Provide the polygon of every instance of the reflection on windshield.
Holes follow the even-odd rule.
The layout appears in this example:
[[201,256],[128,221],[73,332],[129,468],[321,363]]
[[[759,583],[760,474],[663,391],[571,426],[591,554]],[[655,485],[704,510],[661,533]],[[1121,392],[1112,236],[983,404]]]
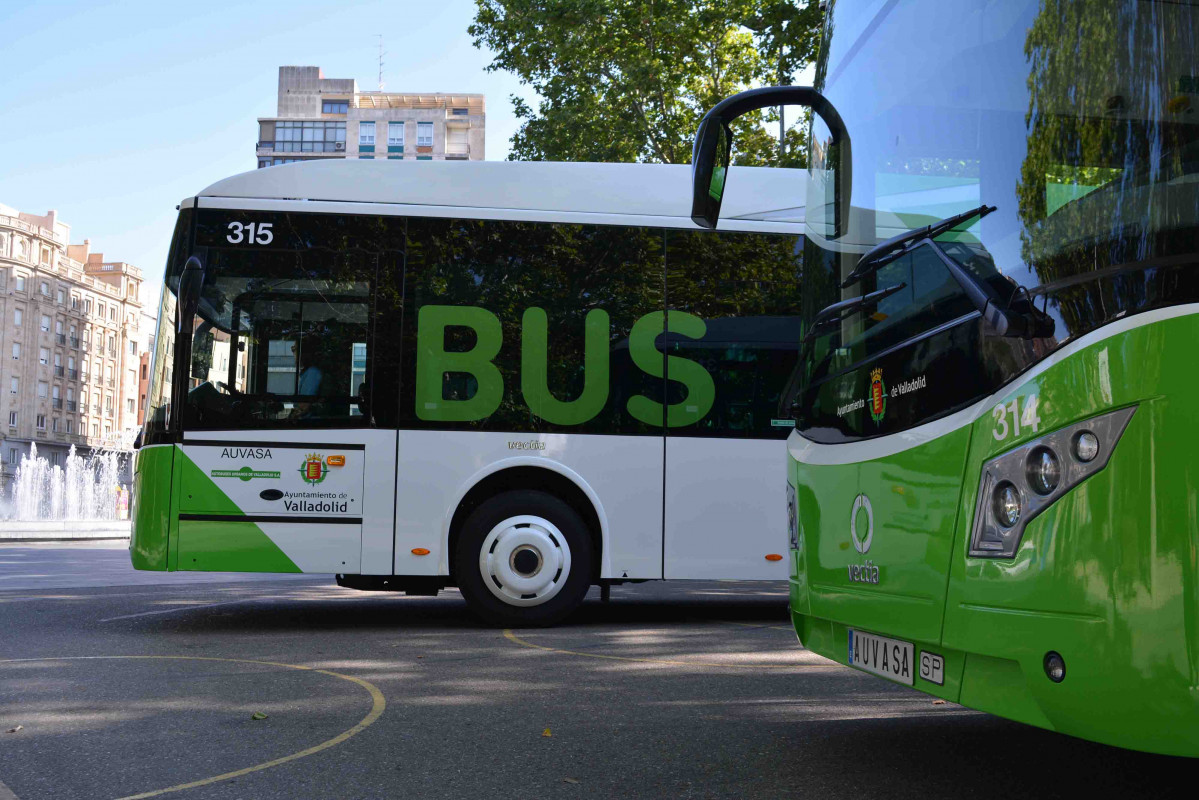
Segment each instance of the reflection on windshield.
[[[875,359],[933,334],[939,325],[964,317],[962,299],[935,264],[920,259],[889,265],[869,279],[842,289],[842,283],[863,252],[891,236],[986,203],[999,211],[937,239],[958,262],[994,285],[1026,286],[1029,300],[1055,322],[1052,335],[1027,343],[997,343],[980,333],[957,337],[968,361],[985,361],[976,395],[1027,367],[1062,343],[1120,316],[1160,305],[1199,300],[1199,11],[1193,4],[1150,0],[882,0],[831,0],[816,86],[837,108],[853,138],[853,207],[846,235],[833,238],[829,188],[837,165],[830,134],[818,117],[813,120],[802,315],[807,326],[821,308],[906,280],[910,287],[822,335],[801,368],[800,383],[812,404],[822,382],[853,370],[859,385]],[[846,435],[872,435],[881,429],[836,418],[823,421]],[[836,380],[837,392],[854,396],[863,389]],[[928,409],[934,416],[953,405],[948,401]]]

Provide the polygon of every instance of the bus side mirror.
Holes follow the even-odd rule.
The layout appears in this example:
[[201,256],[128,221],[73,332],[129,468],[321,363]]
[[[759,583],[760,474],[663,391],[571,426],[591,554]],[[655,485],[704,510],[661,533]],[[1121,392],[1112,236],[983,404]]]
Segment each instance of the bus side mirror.
[[185,325],[189,325],[198,307],[204,279],[204,269],[200,259],[195,256],[190,256],[186,262],[179,278],[177,328],[179,332],[186,331]]
[[835,107],[815,88],[800,86],[780,86],[747,90],[725,99],[712,108],[701,121],[693,147],[692,176],[693,187],[692,220],[701,227],[711,229],[716,227],[731,159],[732,133],[730,122],[745,114],[768,106],[799,105],[811,108],[822,118],[830,130],[837,159],[836,169],[834,238],[838,237],[847,229],[850,204],[852,158],[849,135]]

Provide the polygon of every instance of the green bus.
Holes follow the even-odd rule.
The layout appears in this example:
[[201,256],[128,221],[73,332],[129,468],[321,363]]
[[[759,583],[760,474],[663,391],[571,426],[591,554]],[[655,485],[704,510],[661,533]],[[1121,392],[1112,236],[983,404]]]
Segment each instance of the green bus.
[[715,228],[730,151],[729,120],[754,108],[793,102],[811,108],[804,254],[800,282],[801,337],[797,365],[782,402],[797,421],[787,443],[791,610],[798,637],[814,652],[945,699],[1044,728],[1126,748],[1199,757],[1199,437],[1194,350],[1199,335],[1199,12],[1195,4],[1162,0],[831,0],[813,86],[758,90],[725,100],[706,117],[696,138],[692,218]]

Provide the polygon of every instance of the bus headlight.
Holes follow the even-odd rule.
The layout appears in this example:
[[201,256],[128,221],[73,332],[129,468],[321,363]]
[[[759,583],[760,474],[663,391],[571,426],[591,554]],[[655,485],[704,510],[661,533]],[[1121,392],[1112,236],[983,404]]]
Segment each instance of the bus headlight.
[[788,482],[787,487],[788,530],[790,549],[798,549],[798,518],[797,495],[795,487]]
[[1018,490],[1010,481],[1004,481],[997,486],[995,491],[993,511],[997,520],[1003,527],[1010,528],[1014,526],[1019,522],[1020,512],[1020,498]]
[[1040,446],[1031,451],[1027,465],[1027,475],[1029,484],[1039,495],[1049,495],[1056,489],[1060,481],[1061,469],[1059,460],[1055,452],[1050,447]]
[[969,551],[971,557],[998,558],[1014,558],[1027,524],[1068,491],[1106,466],[1116,445],[1136,410],[1134,406],[1106,413],[1074,424],[1045,435],[998,456],[985,463],[982,469]]

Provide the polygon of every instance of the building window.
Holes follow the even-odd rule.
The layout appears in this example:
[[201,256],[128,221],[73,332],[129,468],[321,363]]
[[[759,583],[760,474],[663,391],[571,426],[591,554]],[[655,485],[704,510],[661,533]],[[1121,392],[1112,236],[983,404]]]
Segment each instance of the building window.
[[322,113],[327,114],[348,114],[348,100],[323,100],[322,105]]
[[[60,417],[53,417],[51,421],[51,428],[52,432],[59,432],[60,424]],[[56,453],[52,455],[54,455],[56,461],[57,455]]]
[[71,301],[71,310],[79,310],[79,297],[72,294]]
[[136,411],[134,398],[127,398],[127,412],[131,414]]
[[364,121],[359,123],[359,150],[362,152],[373,152],[375,143],[375,122]]
[[451,108],[451,115],[456,116],[466,116],[469,112],[467,108]]
[[10,380],[10,393],[15,394],[19,394],[19,378],[16,376],[12,376]]
[[39,381],[37,387],[37,394],[38,398],[43,399],[47,398],[49,385],[46,381]]
[[98,423],[92,423],[92,438],[99,438],[99,427]]
[[42,332],[50,332],[51,319],[48,315],[41,315],[41,328]]
[[469,128],[456,127],[454,128],[448,128],[446,134],[446,151],[447,155],[454,154],[452,155],[466,156],[469,152]]
[[112,321],[116,321],[117,317],[117,310],[115,305],[109,307],[109,319]]
[[15,410],[9,412],[9,427],[16,427],[18,418]]
[[47,348],[43,347],[39,349],[39,363],[43,365],[49,365],[50,352]]
[[103,303],[98,303],[97,308],[98,314],[102,319],[105,314],[106,310],[106,305]]
[[398,152],[402,153],[405,142],[405,122],[388,122],[388,144],[389,152]]
[[66,434],[73,434],[73,422],[69,417],[66,421]]
[[141,364],[141,380],[147,380],[148,376],[148,364]]
[[18,326],[22,325],[23,319],[23,310],[19,307],[14,307],[14,324]]
[[345,150],[346,132],[346,125],[345,121],[331,122],[323,122],[279,121],[276,125],[275,150],[285,152],[332,152]]
[[90,314],[92,307],[92,303],[91,299],[84,299],[84,314]]
[[417,141],[417,147],[431,147],[433,143],[433,122],[418,122],[417,127],[418,136]]
[[138,348],[136,340],[130,340],[128,344],[129,344],[129,354],[135,356],[136,356],[138,352]]
[[428,155],[418,155],[415,160],[423,160],[427,161],[432,160],[432,156]]
[[[15,448],[9,448],[8,455],[8,463],[11,465],[18,465],[20,458],[20,454],[18,449],[14,447]],[[10,415],[10,424],[15,424],[12,415]]]
[[43,296],[50,297],[50,287],[49,283],[45,281],[40,281],[40,292]]
[[14,342],[12,345],[11,355],[13,360],[19,360],[21,351],[21,346],[19,342]]
[[57,290],[57,303],[61,305],[65,304],[66,296],[65,290],[61,288]]
[[26,291],[26,276],[17,273],[16,280],[16,291],[22,292]]
[[44,414],[36,414],[36,426],[38,430],[44,431],[46,428],[46,418]]
[[359,158],[361,160],[372,160],[376,157],[373,155],[360,155]]

